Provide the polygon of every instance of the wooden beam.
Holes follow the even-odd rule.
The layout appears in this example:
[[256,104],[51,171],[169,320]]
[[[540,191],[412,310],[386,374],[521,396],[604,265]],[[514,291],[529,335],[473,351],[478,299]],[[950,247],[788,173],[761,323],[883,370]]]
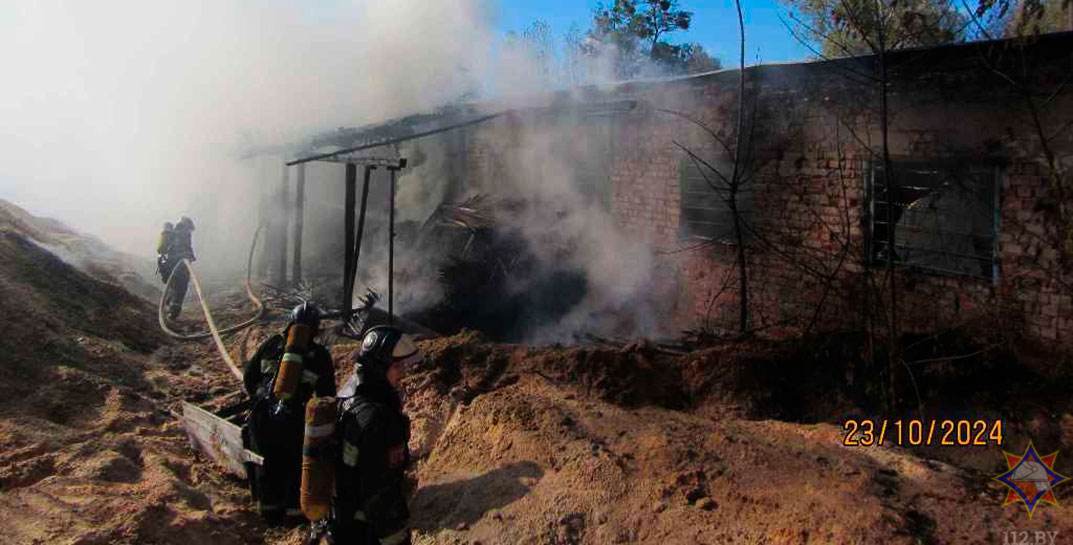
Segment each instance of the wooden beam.
[[394,318],[393,305],[393,290],[394,252],[395,222],[396,180],[398,168],[389,168],[390,180],[389,215],[388,268],[388,308],[389,324],[393,325]]
[[356,165],[348,163],[345,168],[345,188],[344,241],[345,249],[343,279],[343,291],[341,305],[342,316],[344,320],[348,320],[353,306],[353,274],[351,273],[354,261],[354,230],[356,190],[356,175],[357,169]]
[[305,177],[306,165],[302,164],[297,166],[297,177],[295,203],[295,218],[293,235],[294,241],[292,264],[292,276],[291,281],[297,285],[302,280],[302,242],[304,226],[305,182]]
[[289,168],[285,163],[282,169],[281,181],[279,191],[279,199],[280,207],[275,219],[277,223],[277,237],[279,248],[276,281],[281,286],[286,285],[287,281],[288,225],[288,221],[289,215],[287,211],[289,207]]
[[384,167],[388,168],[393,167],[400,167],[400,161],[405,166],[405,159],[384,157],[339,156],[330,158],[323,159],[322,162],[337,163],[349,163],[363,166]]
[[[357,230],[357,234],[354,246],[352,267],[349,274],[349,278],[352,288],[356,279],[358,260],[359,262],[364,232],[368,195],[372,170],[376,167],[366,165],[364,171],[364,176]],[[347,308],[349,313],[350,307]]]

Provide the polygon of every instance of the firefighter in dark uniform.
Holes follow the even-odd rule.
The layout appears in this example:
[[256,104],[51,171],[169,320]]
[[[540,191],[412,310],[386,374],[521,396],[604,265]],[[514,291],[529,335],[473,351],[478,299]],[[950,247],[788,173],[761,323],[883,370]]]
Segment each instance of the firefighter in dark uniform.
[[336,489],[329,529],[330,544],[339,545],[410,545],[409,516],[404,489],[405,470],[409,463],[410,422],[402,410],[402,400],[397,388],[406,367],[422,360],[422,354],[410,338],[394,327],[378,326],[368,330],[356,355],[354,371],[341,389],[339,400],[339,422],[335,430],[339,441],[336,468]]
[[171,267],[167,257],[169,253],[174,233],[174,225],[169,222],[165,222],[159,237],[157,247],[157,271],[161,278],[162,282],[166,282],[171,273]]
[[[257,501],[261,515],[270,522],[279,523],[285,516],[300,516],[299,500],[305,405],[313,395],[320,397],[334,396],[336,392],[334,369],[330,352],[311,338],[319,331],[320,312],[315,304],[306,301],[292,309],[290,320],[284,331],[267,339],[245,365],[243,381],[252,404],[244,434],[249,448],[264,457],[264,465],[252,465],[251,491]],[[300,364],[300,376],[292,395],[280,400],[274,387],[284,361]],[[303,353],[290,353],[287,348],[290,331],[297,325],[307,326],[312,332]]]
[[175,276],[167,295],[168,317],[174,319],[179,316],[189,283],[189,271],[185,266],[181,267],[177,266],[182,259],[192,262],[197,260],[192,247],[192,234],[195,226],[189,217],[183,216],[172,231],[165,258],[170,275]]

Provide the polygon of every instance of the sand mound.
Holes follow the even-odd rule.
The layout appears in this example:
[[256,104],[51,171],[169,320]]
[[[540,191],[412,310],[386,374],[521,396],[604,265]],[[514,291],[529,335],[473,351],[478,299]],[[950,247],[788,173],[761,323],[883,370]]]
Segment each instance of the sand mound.
[[16,232],[38,244],[61,259],[98,280],[119,285],[137,296],[153,301],[159,298],[160,291],[155,271],[156,266],[152,259],[140,257],[116,251],[97,238],[83,234],[54,219],[35,216],[8,201],[0,199],[0,231]]
[[[430,364],[405,378],[406,407],[414,424],[413,525],[423,544],[793,543],[995,543],[1009,529],[1073,532],[1073,507],[1044,507],[1030,522],[1021,509],[1001,506],[1005,491],[991,479],[1003,462],[998,447],[915,453],[897,448],[844,448],[837,414],[868,413],[860,401],[868,390],[837,386],[868,371],[842,362],[855,350],[809,349],[811,356],[766,343],[735,343],[681,355],[642,342],[620,347],[535,347],[489,343],[472,331],[458,335],[422,342]],[[213,408],[241,399],[236,381],[224,370],[209,342],[173,344],[157,333],[154,309],[145,301],[74,268],[20,232],[0,231],[0,346],[0,496],[0,543],[73,543],[82,544],[301,543],[304,528],[267,529],[255,516],[243,482],[227,477],[191,449],[172,412],[183,398]],[[1059,416],[1027,421],[1013,448],[1026,436],[1061,445],[1073,442],[1073,417],[1061,416],[1068,406],[1051,405]],[[952,398],[953,386],[975,376],[959,372],[946,379],[936,370],[920,374],[935,400],[972,404],[972,397]],[[240,360],[282,325],[277,320],[245,330],[227,341]],[[972,391],[997,407],[1014,407],[998,395],[1021,396],[1011,381],[984,388]],[[338,337],[332,347],[339,379],[350,370],[346,357],[358,345]],[[239,297],[220,302],[225,319],[246,313]],[[1067,459],[1059,457],[1058,470],[1073,474]],[[1039,393],[1041,383],[1028,381],[1023,387]]]
[[[412,504],[423,543],[914,543],[991,542],[1006,528],[1073,530],[1069,507],[1048,508],[1029,522],[1022,511],[1001,507],[1004,492],[988,475],[919,457],[901,449],[855,449],[842,446],[841,428],[828,424],[807,425],[736,417],[746,403],[741,394],[718,386],[696,365],[715,365],[719,358],[663,355],[641,345],[615,351],[589,348],[532,348],[486,344],[470,334],[424,344],[436,366],[409,378],[407,406],[414,420],[418,486]],[[688,374],[709,378],[690,382]]]
[[193,457],[184,434],[170,413],[180,394],[221,381],[219,370],[204,371],[202,381],[190,370],[199,364],[197,346],[178,348],[166,343],[156,327],[155,309],[147,302],[110,283],[102,282],[71,266],[19,232],[3,231],[0,235],[0,336],[0,425],[0,511],[1,543],[260,543],[266,531],[249,516],[241,484],[225,478]]

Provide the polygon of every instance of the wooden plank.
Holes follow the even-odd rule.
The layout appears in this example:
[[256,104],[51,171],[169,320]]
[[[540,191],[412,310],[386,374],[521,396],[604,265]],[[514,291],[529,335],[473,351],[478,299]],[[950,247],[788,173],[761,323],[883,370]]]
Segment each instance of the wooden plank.
[[240,427],[190,403],[183,402],[183,426],[193,447],[228,472],[242,478],[246,477],[245,462],[263,464],[262,457],[244,448]]

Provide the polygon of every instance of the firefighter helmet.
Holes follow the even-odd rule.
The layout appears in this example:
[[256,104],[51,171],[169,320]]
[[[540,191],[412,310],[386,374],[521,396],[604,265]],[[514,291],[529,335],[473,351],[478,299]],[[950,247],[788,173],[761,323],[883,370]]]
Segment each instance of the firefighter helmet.
[[369,329],[364,335],[361,346],[357,354],[357,360],[367,368],[374,368],[380,371],[386,371],[389,366],[395,363],[406,365],[420,360],[423,355],[410,337],[397,328],[390,326],[381,325]]
[[294,324],[303,324],[308,326],[315,330],[319,328],[321,313],[316,304],[312,302],[306,301],[294,307],[291,312],[290,322]]

